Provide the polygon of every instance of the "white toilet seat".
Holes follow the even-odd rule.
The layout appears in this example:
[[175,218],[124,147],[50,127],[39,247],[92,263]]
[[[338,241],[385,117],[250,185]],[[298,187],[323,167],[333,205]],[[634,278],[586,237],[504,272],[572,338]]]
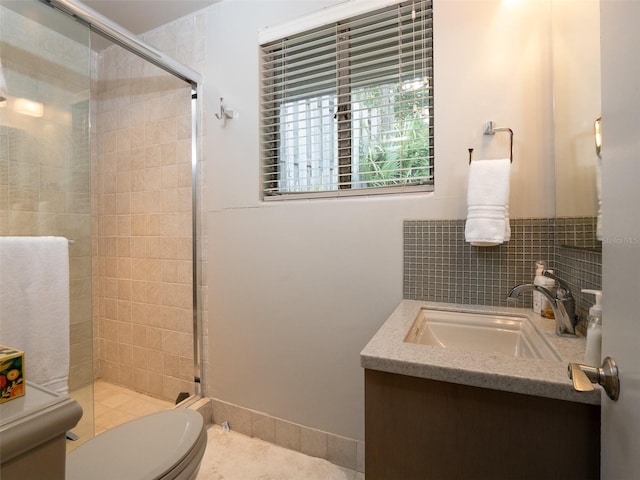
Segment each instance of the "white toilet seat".
[[68,455],[66,465],[66,480],[112,480],[116,479],[129,480],[184,480],[194,478],[198,470],[206,445],[207,437],[203,419],[198,412],[187,409],[172,409],[133,420],[107,431],[82,445]]

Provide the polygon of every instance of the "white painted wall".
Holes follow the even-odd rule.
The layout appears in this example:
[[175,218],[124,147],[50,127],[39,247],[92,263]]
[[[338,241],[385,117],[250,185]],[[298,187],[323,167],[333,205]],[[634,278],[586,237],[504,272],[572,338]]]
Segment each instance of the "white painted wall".
[[[206,379],[209,395],[311,427],[358,439],[364,439],[363,372],[359,365],[359,352],[402,298],[402,222],[406,219],[453,219],[465,217],[468,148],[474,148],[474,158],[498,158],[508,156],[508,134],[482,137],[482,124],[490,119],[515,131],[511,202],[511,217],[520,218],[554,216],[554,187],[551,98],[549,1],[441,0],[434,1],[436,187],[434,193],[366,198],[261,203],[259,196],[259,75],[257,31],[264,26],[275,25],[336,2],[226,0],[207,9],[207,57],[213,60],[203,69],[205,105],[207,113],[204,152],[207,159],[205,212],[208,238],[209,313],[206,319],[210,338],[209,365]],[[224,128],[211,116],[218,109],[218,97],[241,114]]]

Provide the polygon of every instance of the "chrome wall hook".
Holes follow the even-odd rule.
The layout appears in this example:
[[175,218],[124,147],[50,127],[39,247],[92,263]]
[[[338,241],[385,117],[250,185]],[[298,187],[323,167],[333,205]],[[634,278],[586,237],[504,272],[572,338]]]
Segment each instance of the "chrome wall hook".
[[234,112],[233,110],[225,109],[223,102],[223,97],[220,97],[220,108],[219,113],[214,114],[217,119],[225,121],[234,118]]

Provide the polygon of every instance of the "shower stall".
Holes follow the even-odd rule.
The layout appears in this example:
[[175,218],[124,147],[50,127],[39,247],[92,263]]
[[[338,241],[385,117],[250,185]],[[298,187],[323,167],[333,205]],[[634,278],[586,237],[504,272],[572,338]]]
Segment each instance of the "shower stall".
[[[100,378],[170,402],[187,395],[200,395],[202,386],[201,269],[200,194],[200,75],[80,3],[70,0],[1,1],[0,6],[0,58],[3,83],[0,104],[0,236],[61,236],[69,239],[70,296],[70,354],[69,387],[71,396],[81,402],[84,412],[85,440],[93,435],[92,383]],[[115,43],[98,54],[91,50],[91,37],[97,34]]]

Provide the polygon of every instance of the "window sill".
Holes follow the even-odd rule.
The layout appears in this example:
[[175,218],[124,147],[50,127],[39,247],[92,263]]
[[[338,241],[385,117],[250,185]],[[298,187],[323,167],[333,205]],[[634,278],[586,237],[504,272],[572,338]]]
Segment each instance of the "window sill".
[[328,199],[363,197],[386,195],[414,193],[426,193],[434,191],[434,185],[410,185],[402,186],[398,186],[380,187],[376,188],[340,190],[317,192],[286,193],[277,195],[263,196],[263,202],[275,202],[297,200]]

